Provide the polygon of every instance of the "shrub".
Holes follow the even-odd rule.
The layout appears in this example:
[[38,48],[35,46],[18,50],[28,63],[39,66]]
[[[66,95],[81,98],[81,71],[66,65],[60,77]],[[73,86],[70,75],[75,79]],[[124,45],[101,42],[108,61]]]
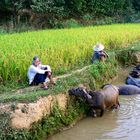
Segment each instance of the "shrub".
[[69,28],[76,28],[82,26],[74,19],[69,19],[71,20],[67,20],[64,24],[64,27]]

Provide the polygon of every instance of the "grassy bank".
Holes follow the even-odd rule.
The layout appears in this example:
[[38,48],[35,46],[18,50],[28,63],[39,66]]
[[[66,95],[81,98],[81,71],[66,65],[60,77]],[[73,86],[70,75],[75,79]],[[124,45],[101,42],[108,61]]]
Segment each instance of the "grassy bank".
[[[40,90],[40,91],[31,92],[23,93],[24,94],[10,93],[12,92],[1,94],[0,97],[0,101],[1,103],[5,102],[13,102],[12,106],[11,104],[11,109],[15,109],[13,105],[17,103],[18,102],[31,102],[35,101],[40,97],[46,96],[51,94],[53,95],[61,93],[67,93],[68,89],[79,86],[79,84],[84,84],[91,89],[95,88],[97,89],[104,84],[109,83],[110,79],[114,78],[117,74],[117,69],[119,65],[118,61],[119,62],[125,62],[122,64],[131,64],[133,58],[130,57],[130,52],[134,52],[140,50],[139,45],[134,45],[128,48],[124,49],[120,51],[119,50],[115,52],[110,52],[110,59],[107,60],[106,63],[96,63],[87,68],[86,70],[79,73],[76,73],[69,77],[60,80],[55,87],[51,88],[47,91]],[[54,106],[53,110],[50,116],[46,116],[41,120],[38,122],[32,125],[31,129],[15,129],[11,128],[10,123],[10,117],[9,119],[10,114],[0,111],[0,116],[1,120],[0,127],[0,139],[4,139],[29,140],[27,139],[34,140],[39,140],[59,131],[64,127],[69,125],[77,118],[82,114],[86,114],[88,110],[88,106],[85,106],[84,102],[80,100],[76,101],[74,98],[70,98],[67,108],[64,114],[57,106]],[[121,56],[123,57],[118,57]]]
[[[93,65],[89,68],[86,69],[86,70],[79,73],[76,73],[72,75],[69,77],[64,78],[57,81],[57,85],[53,87],[48,89],[47,91],[43,90],[36,91],[26,92],[22,94],[19,94],[11,91],[5,92],[0,94],[0,102],[18,101],[23,102],[30,102],[35,100],[39,97],[42,96],[46,96],[50,94],[52,95],[55,94],[60,93],[64,93],[70,88],[74,86],[77,86],[82,83],[87,83],[85,84],[90,85],[91,88],[98,88],[98,85],[106,83],[109,79],[114,77],[116,74],[117,68],[116,70],[117,62],[113,59],[109,59],[107,63],[98,63]],[[111,71],[110,73],[110,69],[112,69]]]
[[[8,82],[4,85],[0,85],[0,102],[16,101],[20,101],[24,102],[24,101],[28,102],[29,101],[33,101],[37,99],[37,98],[41,96],[45,96],[51,94],[59,93],[60,92],[64,92],[68,89],[73,86],[75,86],[81,83],[94,83],[95,88],[98,84],[92,79],[92,75],[90,74],[93,74],[95,78],[96,78],[101,77],[100,72],[101,71],[106,71],[110,74],[109,69],[111,69],[113,66],[113,73],[116,68],[114,69],[115,66],[117,66],[117,61],[121,62],[122,66],[127,65],[131,63],[133,63],[133,59],[131,57],[131,53],[140,50],[140,42],[138,42],[131,45],[126,48],[119,49],[114,51],[114,50],[107,51],[109,52],[110,58],[108,63],[112,62],[113,60],[113,65],[109,64],[109,67],[108,64],[102,64],[104,65],[97,64],[100,66],[93,65],[90,69],[91,69],[93,70],[89,71],[89,68],[85,72],[74,74],[71,76],[64,79],[61,79],[58,81],[56,86],[50,88],[47,92],[42,90],[35,91],[37,90],[30,91],[26,90],[24,94],[19,94],[16,92],[18,88],[23,88],[28,85],[26,83],[22,84],[15,82],[17,81],[12,82]],[[104,82],[104,83],[107,82],[108,79],[107,78]],[[101,69],[99,70],[98,71],[98,66]],[[99,79],[102,81],[102,79],[100,78]],[[116,63],[115,65],[114,67],[114,63]],[[110,75],[113,76],[113,74]],[[91,68],[95,68],[93,69]]]
[[11,34],[13,35],[0,35],[0,54],[1,58],[0,63],[0,79],[1,83],[5,83],[10,80],[11,81],[15,81],[18,83],[25,81],[27,77],[27,70],[29,66],[34,55],[39,55],[43,63],[50,64],[55,74],[60,74],[64,73],[69,70],[74,69],[77,67],[81,67],[89,64],[93,51],[91,46],[97,43],[97,42],[101,42],[105,45],[107,50],[117,49],[126,47],[135,41],[140,39],[140,24],[117,24],[115,25],[102,26],[79,28],[70,29],[56,30],[47,30],[30,32]]
[[[11,128],[10,123],[10,114],[0,111],[1,122],[0,127],[0,138],[3,139],[30,140],[39,140],[52,134],[59,131],[64,127],[69,125],[76,119],[83,114],[85,114],[88,110],[88,106],[86,106],[84,102],[81,100],[76,101],[75,98],[70,98],[68,102],[67,107],[65,112],[62,112],[56,105],[50,115],[51,116],[46,116],[41,120],[38,122],[32,125],[31,129],[15,129]],[[5,102],[12,102],[11,107],[11,108],[14,112],[15,105],[19,102],[32,102],[37,100],[38,98],[49,95],[53,95],[61,93],[67,93],[68,89],[79,86],[79,84],[84,84],[91,89],[96,88],[96,89],[101,87],[100,86],[108,82],[117,75],[117,62],[114,58],[110,59],[105,63],[98,63],[98,62],[85,70],[79,73],[76,73],[71,76],[60,80],[55,87],[46,91],[41,90],[39,91],[33,92],[29,92],[21,94],[9,93],[5,94],[5,93],[0,95],[0,101],[1,103]]]

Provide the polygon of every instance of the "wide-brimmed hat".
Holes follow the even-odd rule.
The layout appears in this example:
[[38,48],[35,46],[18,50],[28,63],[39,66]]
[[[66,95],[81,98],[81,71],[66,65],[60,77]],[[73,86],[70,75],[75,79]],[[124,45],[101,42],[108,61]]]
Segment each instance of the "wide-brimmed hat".
[[102,51],[104,48],[104,44],[103,46],[100,42],[100,44],[95,44],[97,45],[93,46],[93,50],[96,51]]

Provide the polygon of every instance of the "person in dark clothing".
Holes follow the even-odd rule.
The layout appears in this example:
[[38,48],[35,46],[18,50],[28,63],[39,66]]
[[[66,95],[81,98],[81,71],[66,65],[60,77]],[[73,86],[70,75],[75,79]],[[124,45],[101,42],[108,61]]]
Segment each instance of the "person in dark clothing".
[[104,50],[104,45],[100,44],[96,44],[98,45],[95,45],[93,49],[94,51],[92,58],[92,63],[93,63],[98,60],[99,61],[105,61],[109,56]]

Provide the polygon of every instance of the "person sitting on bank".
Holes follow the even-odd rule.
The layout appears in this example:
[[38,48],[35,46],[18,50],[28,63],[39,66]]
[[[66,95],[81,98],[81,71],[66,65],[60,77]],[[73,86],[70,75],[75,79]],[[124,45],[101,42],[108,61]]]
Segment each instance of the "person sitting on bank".
[[104,45],[100,43],[98,44],[96,44],[93,48],[94,52],[92,58],[92,62],[93,64],[96,60],[101,61],[105,61],[109,56],[104,50]]
[[49,65],[42,65],[40,60],[38,56],[35,56],[33,59],[32,63],[29,68],[28,71],[29,85],[36,85],[43,84],[44,89],[48,89],[48,87],[46,83],[46,81],[49,77],[50,82],[54,84],[55,84],[53,80],[52,75],[51,69]]

